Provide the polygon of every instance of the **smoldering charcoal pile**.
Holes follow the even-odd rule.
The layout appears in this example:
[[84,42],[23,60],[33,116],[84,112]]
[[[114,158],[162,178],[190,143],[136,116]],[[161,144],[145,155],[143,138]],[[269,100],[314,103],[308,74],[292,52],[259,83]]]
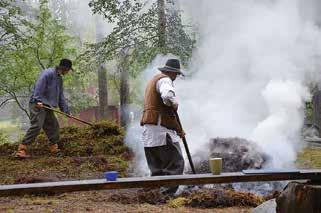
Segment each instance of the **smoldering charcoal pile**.
[[[260,169],[267,165],[269,158],[269,156],[265,153],[253,142],[249,141],[245,139],[234,137],[236,138],[216,138],[210,139],[209,143],[201,150],[207,150],[197,152],[192,156],[195,167],[197,173],[210,173],[209,162],[209,157],[218,157],[223,159],[223,172],[239,172],[243,170],[250,169]],[[265,196],[276,191],[280,191],[285,185],[281,182],[251,182],[249,183],[235,183],[231,185],[227,184],[217,185],[211,186],[217,189],[229,189],[230,187],[234,190],[244,192],[249,192]]]
[[245,139],[239,138],[212,138],[204,149],[209,151],[208,152],[200,151],[193,155],[194,162],[196,169],[198,173],[210,173],[209,162],[209,157],[218,157],[223,159],[223,172],[236,172],[241,171],[247,169],[261,169],[268,159],[268,156],[262,152],[256,144]]

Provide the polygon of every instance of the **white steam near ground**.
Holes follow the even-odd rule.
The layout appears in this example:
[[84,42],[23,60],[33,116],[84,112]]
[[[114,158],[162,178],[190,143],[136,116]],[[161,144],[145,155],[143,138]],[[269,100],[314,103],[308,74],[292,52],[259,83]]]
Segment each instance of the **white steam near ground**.
[[308,1],[290,0],[271,0],[261,1],[247,0],[239,1],[227,0],[223,1],[213,0],[204,0],[200,1],[184,0],[181,4],[185,10],[190,14],[200,31],[198,47],[191,61],[190,69],[195,73],[191,78],[177,82],[181,119],[184,124],[187,138],[192,150],[196,150],[213,137],[239,137],[250,139],[255,142],[268,154],[272,157],[271,167],[291,167],[296,157],[300,142],[300,133],[304,118],[304,101],[311,99],[307,86],[311,79],[318,80],[321,73],[321,32],[313,14],[309,13],[316,8],[312,1]]

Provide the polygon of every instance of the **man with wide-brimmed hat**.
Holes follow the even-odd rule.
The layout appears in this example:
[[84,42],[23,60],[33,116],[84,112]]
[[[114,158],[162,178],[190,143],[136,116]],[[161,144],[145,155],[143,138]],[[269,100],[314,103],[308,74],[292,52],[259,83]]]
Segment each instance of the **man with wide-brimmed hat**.
[[[149,82],[145,90],[144,103],[144,109],[141,121],[141,124],[144,128],[142,138],[144,145],[146,160],[152,176],[173,175],[179,175],[183,173],[184,167],[184,161],[179,143],[180,137],[184,134],[175,116],[175,112],[178,108],[173,81],[176,79],[177,75],[181,75],[180,64],[179,60],[175,59],[169,59],[164,67],[160,68],[161,73],[155,75]],[[165,190],[166,193],[175,193],[178,187],[172,187]]]
[[27,153],[27,145],[30,145],[35,139],[38,135],[41,129],[43,129],[47,136],[49,140],[50,145],[49,149],[52,154],[55,154],[59,152],[58,143],[60,138],[59,133],[59,124],[53,112],[53,111],[43,108],[43,106],[55,107],[59,107],[61,111],[70,114],[70,110],[65,100],[63,89],[63,83],[62,76],[68,73],[72,68],[72,62],[68,59],[62,59],[57,67],[51,68],[42,71],[34,87],[33,92],[30,98],[29,104],[30,116],[30,121],[31,125],[18,148],[16,155],[17,158],[26,158],[30,156]]

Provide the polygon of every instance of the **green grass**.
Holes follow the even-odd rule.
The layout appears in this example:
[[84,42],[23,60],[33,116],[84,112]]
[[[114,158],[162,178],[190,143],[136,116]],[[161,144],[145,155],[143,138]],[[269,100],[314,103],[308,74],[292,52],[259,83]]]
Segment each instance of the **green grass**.
[[0,121],[0,129],[13,128],[17,128],[18,126],[11,121],[10,120],[6,120],[4,121]]
[[12,140],[12,142],[16,141],[20,136],[24,134],[24,130],[23,132],[19,127],[18,124],[16,124],[9,120],[4,120],[6,121],[0,121],[0,132],[2,136],[7,136],[9,140]]
[[298,167],[306,169],[320,169],[321,167],[321,149],[314,148],[307,148],[302,151],[302,152],[298,154],[296,163]]

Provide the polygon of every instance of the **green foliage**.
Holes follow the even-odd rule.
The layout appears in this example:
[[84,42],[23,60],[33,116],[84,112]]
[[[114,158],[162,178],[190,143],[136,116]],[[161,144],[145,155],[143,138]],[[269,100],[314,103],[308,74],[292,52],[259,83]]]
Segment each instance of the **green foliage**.
[[[0,6],[1,10],[0,17],[0,52],[2,53],[11,48],[13,44],[21,39],[22,33],[21,29],[17,26],[23,26],[28,24],[25,19],[21,16],[21,12],[19,8],[13,4],[15,2],[11,0],[0,0]],[[2,59],[2,54],[0,56]]]
[[[93,44],[83,57],[85,61],[95,63],[96,60],[103,61],[114,59],[119,59],[119,66],[128,71],[132,79],[135,79],[144,68],[154,59],[157,54],[164,54],[171,53],[179,57],[185,64],[191,56],[195,41],[193,33],[188,33],[188,31],[192,32],[193,30],[183,24],[181,17],[180,12],[172,7],[165,7],[165,36],[160,32],[160,15],[157,0],[150,1],[132,0],[92,0],[89,5],[94,13],[102,14],[109,22],[115,23],[113,31],[100,42]],[[119,85],[119,73],[114,74],[114,84]],[[122,60],[124,53],[122,52],[127,52],[126,60]],[[131,98],[135,97],[135,91],[131,91]],[[173,4],[172,0],[167,0],[167,5]],[[165,41],[164,45],[160,45],[161,41],[165,37]]]
[[[0,72],[3,73],[0,77],[0,95],[6,95],[6,98],[0,103],[0,107],[6,103],[11,100],[15,100],[21,107],[21,102],[18,102],[18,98],[16,92],[21,89],[21,85],[22,79],[28,82],[28,77],[24,74],[19,74],[19,69],[13,70],[14,64],[21,64],[21,55],[24,54],[22,47],[24,43],[28,42],[28,38],[30,37],[30,28],[31,24],[22,15],[20,8],[16,6],[15,1],[9,0],[1,0],[0,3],[1,12],[0,15],[0,59],[1,61]],[[21,66],[21,69],[26,68],[27,63]]]
[[168,19],[167,32],[167,45],[169,49],[168,52],[169,52],[175,55],[179,56],[183,63],[185,63],[190,59],[192,55],[192,51],[196,42],[194,33],[190,34],[186,31],[188,27],[182,24],[182,19],[179,13],[180,12],[176,10],[172,10],[168,12],[167,21]]
[[71,111],[74,113],[78,113],[83,110],[89,107],[96,106],[97,106],[96,94],[93,94],[88,92],[88,88],[92,88],[91,82],[92,82],[95,77],[95,75],[91,72],[86,73],[84,72],[76,71],[65,77],[64,85],[65,83],[65,90],[67,94],[68,92],[67,101],[71,103]]
[[54,66],[58,63],[61,58],[68,56],[75,56],[76,52],[75,48],[72,43],[74,39],[66,33],[66,29],[61,23],[53,18],[49,9],[47,0],[41,0],[40,3],[40,8],[39,15],[37,18],[37,23],[35,24],[34,33],[32,40],[34,50],[34,54],[41,68],[46,68]]
[[190,57],[195,40],[186,32],[186,27],[182,23],[181,17],[178,11],[174,9],[166,9],[166,42],[165,47],[160,48],[158,45],[160,37],[158,29],[159,29],[158,11],[157,2],[150,3],[149,1],[143,1],[133,0],[118,1],[114,0],[92,0],[89,5],[92,7],[94,13],[98,13],[104,16],[109,21],[115,23],[115,26],[111,34],[106,37],[102,42],[92,46],[93,50],[93,54],[100,57],[104,60],[113,58],[119,54],[123,48],[134,48],[136,52],[132,60],[137,60],[137,63],[142,63],[145,67],[157,53],[172,53],[181,58],[184,62]]
[[[15,31],[11,31],[14,37],[20,37],[21,39],[15,41],[10,44],[11,49],[7,50],[1,55],[3,63],[1,65],[0,72],[6,74],[0,76],[0,94],[5,95],[16,102],[21,110],[23,110],[28,116],[27,106],[23,105],[21,98],[29,97],[34,84],[41,70],[56,65],[62,57],[73,57],[76,53],[75,48],[73,45],[73,38],[67,34],[64,26],[52,17],[49,9],[47,0],[41,0],[38,15],[35,19],[31,19],[24,25],[14,25],[16,29]],[[10,4],[7,4],[6,7],[11,8]],[[19,11],[18,8],[13,11]],[[19,34],[18,32],[23,32],[23,34]]]

